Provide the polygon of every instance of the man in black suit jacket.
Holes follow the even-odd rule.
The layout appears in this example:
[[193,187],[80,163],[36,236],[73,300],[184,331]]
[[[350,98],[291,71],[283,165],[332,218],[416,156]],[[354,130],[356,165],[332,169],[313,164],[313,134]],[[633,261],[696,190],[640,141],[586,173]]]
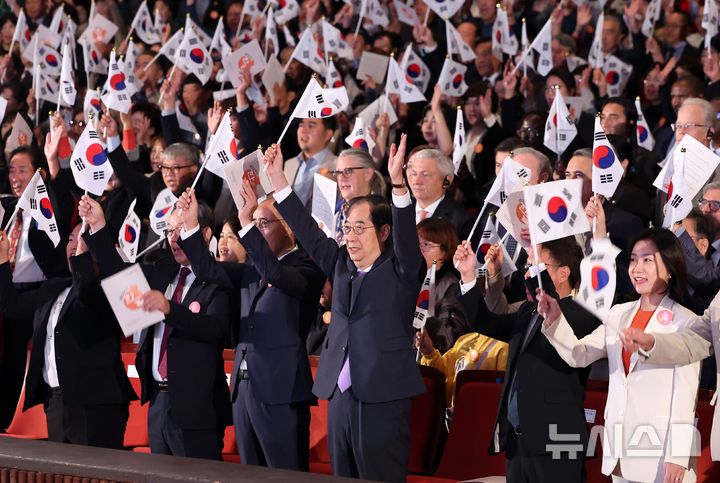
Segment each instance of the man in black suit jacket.
[[[573,444],[581,444],[584,451],[588,440],[588,432],[583,410],[584,388],[589,370],[570,368],[540,332],[542,317],[537,313],[535,301],[525,301],[515,313],[498,315],[489,311],[475,279],[475,257],[473,252],[460,245],[455,256],[462,278],[460,297],[474,331],[509,343],[509,354],[507,368],[489,451],[492,455],[506,451],[507,482],[544,481],[581,481],[584,468],[583,459],[580,454],[562,453],[560,458],[554,458],[549,449],[559,441],[551,439],[554,424],[556,434],[580,435],[580,441],[573,440]],[[571,290],[580,280],[579,266],[583,253],[573,237],[543,243],[538,252],[547,269],[543,271],[543,286],[548,293],[556,292],[576,335],[580,338],[591,333],[601,322],[571,300]],[[537,283],[537,274],[527,281],[529,293],[534,294]]]
[[[38,148],[34,146],[21,146],[10,154],[8,170],[9,180],[14,197],[1,198],[5,212],[2,222],[2,227],[8,226],[8,237],[16,226],[20,229],[15,258],[11,268],[13,282],[18,291],[37,289],[43,280],[57,276],[67,277],[67,265],[65,261],[65,244],[70,231],[70,217],[73,206],[70,199],[69,210],[67,202],[59,203],[55,195],[55,186],[50,176],[46,176],[47,164]],[[3,340],[2,362],[0,368],[0,429],[5,429],[11,423],[22,387],[22,383],[25,372],[27,353],[27,344],[32,334],[31,319],[16,319],[9,317],[2,326]],[[38,228],[34,220],[25,212],[15,213],[16,205],[37,169],[41,170],[58,226],[61,241],[56,248],[47,234]]]
[[179,243],[199,278],[239,293],[240,302],[239,335],[232,378],[232,411],[240,458],[243,463],[307,471],[309,467],[309,438],[310,404],[316,402],[312,392],[312,377],[305,345],[305,338],[316,315],[318,299],[325,277],[305,251],[296,245],[291,230],[272,206],[272,199],[259,204],[249,184],[243,196],[245,203],[238,216],[243,227],[238,235],[250,258],[247,263],[217,263],[197,229],[197,202],[193,191],[185,192],[177,204],[183,211],[184,230]]
[[24,411],[38,404],[45,404],[49,440],[54,441],[122,449],[129,401],[137,399],[126,374],[120,353],[120,329],[95,275],[92,259],[79,235],[81,226],[77,225],[71,234],[67,246],[67,261],[73,277],[56,277],[45,282],[37,289],[18,292],[12,284],[8,253],[9,245],[6,234],[0,232],[0,312],[17,320],[32,320],[33,343],[26,381]]
[[[230,403],[222,356],[222,342],[228,330],[228,297],[226,292],[216,285],[203,282],[196,278],[189,267],[189,261],[177,242],[183,224],[177,211],[172,214],[168,223],[168,236],[173,258],[161,258],[152,265],[142,265],[151,290],[142,295],[142,308],[146,311],[160,310],[165,316],[164,321],[142,330],[135,364],[142,384],[141,402],[149,402],[148,427],[150,447],[153,453],[169,454],[220,460],[225,428],[230,422]],[[78,211],[86,220],[93,234],[85,233],[83,237],[98,263],[102,276],[108,276],[126,268],[115,248],[99,204],[87,196],[83,196]],[[212,216],[207,212],[202,218],[202,232],[209,238]],[[167,298],[172,293],[172,302]]]
[[267,171],[275,189],[276,207],[315,262],[328,277],[333,285],[331,322],[324,343],[313,391],[318,397],[328,399],[328,443],[334,475],[386,481],[405,481],[407,471],[411,398],[425,391],[412,348],[413,331],[412,324],[414,309],[425,269],[420,252],[410,197],[402,177],[406,138],[403,133],[399,153],[392,145],[389,166],[390,175],[394,186],[392,216],[386,199],[375,195],[354,198],[350,203],[344,228],[345,245],[340,247],[319,228],[300,200],[292,191],[282,170],[283,162],[279,146],[273,144],[265,154]]
[[423,149],[411,155],[407,164],[407,177],[410,190],[415,200],[416,224],[426,218],[444,218],[451,221],[461,239],[468,236],[474,220],[462,205],[446,195],[446,190],[451,184],[454,174],[454,167],[452,161],[439,150],[431,149]]

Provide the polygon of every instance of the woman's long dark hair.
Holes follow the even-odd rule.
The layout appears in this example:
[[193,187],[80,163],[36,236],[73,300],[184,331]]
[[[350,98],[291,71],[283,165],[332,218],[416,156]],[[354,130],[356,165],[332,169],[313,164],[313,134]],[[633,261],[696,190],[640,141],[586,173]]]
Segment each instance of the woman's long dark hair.
[[668,282],[668,293],[673,300],[681,302],[684,297],[686,288],[687,276],[687,270],[684,253],[681,244],[675,235],[668,229],[652,227],[637,234],[630,240],[629,245],[630,252],[638,241],[648,240],[654,243],[667,270],[671,277]]

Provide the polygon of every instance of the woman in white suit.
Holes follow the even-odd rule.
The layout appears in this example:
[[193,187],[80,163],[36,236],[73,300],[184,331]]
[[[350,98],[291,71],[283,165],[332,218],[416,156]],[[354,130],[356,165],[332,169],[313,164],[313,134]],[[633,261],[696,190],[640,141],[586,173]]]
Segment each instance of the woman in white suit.
[[613,477],[614,482],[695,482],[696,478],[693,443],[695,437],[694,416],[701,363],[682,365],[665,365],[637,364],[638,354],[624,352],[618,333],[631,325],[647,332],[664,333],[679,331],[689,323],[694,314],[676,302],[684,293],[687,274],[683,251],[676,237],[669,230],[652,228],[637,235],[630,244],[632,250],[628,272],[640,300],[613,306],[606,317],[605,323],[583,339],[578,340],[560,311],[557,301],[544,294],[539,295],[538,311],[547,314],[542,331],[563,359],[572,367],[584,367],[603,357],[608,357],[610,375],[605,417],[602,472]]

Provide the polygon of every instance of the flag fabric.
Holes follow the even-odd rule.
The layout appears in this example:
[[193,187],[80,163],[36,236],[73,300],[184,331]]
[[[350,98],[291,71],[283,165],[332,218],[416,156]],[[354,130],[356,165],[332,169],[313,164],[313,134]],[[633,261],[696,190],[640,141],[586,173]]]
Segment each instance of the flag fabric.
[[464,78],[467,67],[464,65],[452,60],[447,56],[445,60],[441,71],[438,80],[441,92],[450,96],[456,97],[460,97],[466,92],[468,88]]
[[544,25],[531,45],[532,48],[539,54],[538,57],[536,70],[541,76],[545,76],[549,73],[553,66],[552,57],[552,34],[551,30],[552,22],[552,17]]
[[465,135],[464,118],[462,108],[458,107],[457,111],[453,142],[453,161],[455,174],[457,175],[462,162],[465,158]]
[[426,98],[401,70],[394,57],[391,57],[388,64],[387,77],[385,88],[386,92],[392,94],[399,94],[401,102],[408,103],[426,101]]
[[601,320],[605,320],[614,299],[616,284],[616,257],[622,251],[612,244],[608,236],[603,238],[591,240],[592,252],[582,260],[580,265],[581,279],[579,290],[574,300]]
[[102,108],[101,99],[99,91],[91,89],[87,89],[86,92],[83,105],[83,111],[85,115],[85,122],[90,123],[91,113],[95,120],[99,119]]
[[142,54],[142,52],[136,43],[130,40],[128,40],[126,52],[122,60],[123,71],[128,73],[126,75],[128,82],[128,92],[131,96],[142,89],[142,81],[139,80],[135,74],[135,65],[137,57]]
[[40,65],[43,74],[49,77],[57,78],[61,72],[61,62],[62,60],[60,54],[52,47],[44,45],[38,45],[37,54],[35,63]]
[[496,58],[503,61],[503,54],[515,55],[518,49],[518,41],[509,24],[508,19],[507,11],[498,4],[496,7],[496,17],[493,23],[491,36],[492,44],[492,51]]
[[159,10],[156,8],[154,12],[154,27],[161,35],[165,32],[167,28],[170,28],[168,23],[164,22],[159,14]]
[[189,14],[186,14],[186,18],[185,22],[184,31],[187,32],[192,30],[196,35],[206,49],[210,47],[212,39],[200,26],[191,19]]
[[184,103],[180,100],[176,100],[176,108],[175,110],[179,128],[186,131],[199,135],[197,129],[193,123],[188,112],[187,108]]
[[337,88],[344,86],[342,78],[336,68],[331,58],[327,65],[325,80],[326,87]]
[[485,228],[482,233],[476,252],[476,277],[486,276],[487,272],[487,264],[485,261],[485,256],[493,244],[499,244],[503,252],[503,261],[501,270],[503,279],[517,270],[516,266],[513,262],[512,258],[509,253],[498,234],[494,223],[492,217],[488,217]]
[[134,210],[137,199],[135,198],[131,203],[130,207],[119,232],[118,243],[120,248],[130,263],[134,263],[138,252],[139,238],[141,227],[141,222],[139,217]]
[[46,75],[40,67],[36,66],[35,71],[35,85],[36,93],[35,91],[36,98],[53,103],[57,102],[60,90],[58,85],[52,77]]
[[187,74],[194,74],[200,81],[204,85],[208,82],[212,73],[213,64],[210,55],[197,34],[197,28],[185,29],[185,34],[183,39],[177,50],[177,66]]
[[574,179],[570,180],[561,180],[524,187],[524,196],[528,220],[528,227],[532,244],[538,244],[572,235],[589,231],[590,227],[586,218],[582,201],[582,180]]
[[476,55],[471,47],[463,41],[462,37],[455,27],[451,24],[449,20],[445,20],[446,32],[446,36],[448,44],[448,54],[455,54],[459,55],[462,62],[468,62],[476,58]]
[[[266,53],[268,49],[267,42],[270,42],[272,45],[272,51],[276,56],[279,55],[279,40],[278,36],[277,25],[275,19],[274,9],[271,6],[268,10],[266,18],[266,30],[265,37],[266,42],[265,51]],[[223,53],[224,56],[230,53],[229,44],[227,54]],[[224,43],[227,45],[227,42]]]
[[324,48],[325,54],[330,56],[330,52],[336,54],[335,57],[340,57],[352,60],[354,56],[352,49],[348,43],[344,39],[340,31],[326,20],[321,20]]
[[399,0],[393,0],[393,1],[398,19],[401,22],[411,26],[419,26],[421,23],[415,10],[409,5]]
[[282,29],[284,38],[287,45],[288,46],[296,47],[296,42],[294,37],[290,31],[287,25],[288,24],[281,24],[283,25]]
[[[52,53],[55,52],[59,60],[59,55],[56,50],[56,48],[59,44],[61,37],[53,32],[43,25],[40,25],[32,36],[30,41],[20,55],[25,59],[35,64],[43,60],[42,57],[45,51]],[[45,47],[45,48],[42,52],[38,53],[38,49]],[[58,74],[59,72],[59,62],[58,64]]]
[[544,145],[557,154],[558,158],[566,150],[577,134],[577,128],[559,89],[555,88],[555,98],[550,110],[546,121],[544,137]]
[[159,53],[164,55],[169,60],[174,64],[176,62],[176,58],[177,52],[184,38],[184,29],[179,29],[181,30],[176,31],[160,49]]
[[251,20],[256,18],[263,12],[266,2],[265,0],[249,0],[244,2],[243,7],[241,14],[241,19],[247,15]]
[[386,27],[389,23],[389,19],[387,14],[383,8],[381,2],[378,0],[367,0],[366,5],[365,17],[374,25],[381,27]]
[[648,4],[641,28],[641,32],[648,38],[652,36],[654,31],[654,27],[655,23],[659,20],[661,12],[661,8],[662,0],[650,0],[649,4]]
[[705,41],[705,45],[709,52],[711,40],[718,32],[718,7],[714,0],[706,0],[703,13],[702,22],[702,28],[706,29]]
[[352,132],[345,138],[345,142],[352,147],[357,148],[361,148],[371,153],[376,144],[371,138],[366,128],[362,117],[358,116],[355,120],[354,126]]
[[612,197],[617,187],[621,180],[624,172],[621,162],[608,140],[600,124],[600,118],[598,115],[595,120],[595,127],[593,149],[592,186],[593,192],[600,194],[607,197]]
[[108,71],[108,62],[94,44],[94,42],[82,42],[85,72],[91,73],[106,74]]
[[21,146],[29,145],[33,137],[33,131],[23,117],[18,113],[16,115],[10,135],[7,139],[5,148],[8,152],[12,152],[15,149]]
[[58,34],[62,34],[64,30],[66,17],[64,11],[64,4],[60,4],[60,5],[55,11],[52,18],[49,28],[54,32]]
[[302,119],[313,118],[324,118],[334,116],[346,108],[349,104],[347,92],[345,87],[323,89],[315,78],[311,78],[306,88],[292,113],[291,118],[298,118]]
[[71,157],[70,165],[75,182],[80,188],[98,196],[103,195],[105,187],[113,172],[113,168],[107,158],[104,145],[100,140],[93,124],[94,123],[88,123],[77,141]]
[[588,65],[587,61],[581,57],[574,55],[568,55],[566,58],[566,64],[569,72],[573,72],[579,67]]
[[510,193],[521,187],[523,183],[531,181],[532,169],[527,168],[515,161],[508,155],[504,161],[501,169],[486,196],[485,204],[491,204],[499,207],[503,204]]
[[463,0],[427,0],[426,5],[434,11],[440,18],[445,19],[453,16],[462,6],[464,2]]
[[669,169],[671,178],[667,193],[667,201],[665,207],[665,213],[663,223],[663,228],[669,228],[675,223],[680,221],[688,215],[692,209],[692,199],[693,195],[690,191],[685,175],[685,164],[686,148],[682,147],[674,153],[672,161],[673,166]]
[[215,134],[209,143],[204,162],[206,169],[225,179],[225,174],[224,169],[227,165],[240,159],[240,155],[239,150],[242,146],[238,143],[233,134],[231,122],[229,114],[226,111]]
[[[227,40],[224,31],[224,26],[223,17],[220,17],[213,36],[211,40],[210,51],[215,50],[219,52],[224,56],[229,55],[232,49]],[[267,26],[269,30],[270,24],[268,21]]]
[[637,145],[651,151],[654,149],[655,141],[650,129],[649,125],[643,114],[640,99],[638,96],[635,101],[635,104],[638,116],[637,125]]
[[604,55],[602,47],[602,34],[604,22],[604,14],[602,11],[598,17],[598,18],[593,39],[588,56],[588,62],[593,69],[598,68],[602,68],[604,63]]
[[165,236],[165,231],[167,228],[167,223],[178,198],[174,196],[170,188],[166,188],[157,195],[149,216],[151,229],[158,235],[162,237]]
[[36,171],[17,203],[17,207],[21,208],[35,220],[38,228],[46,233],[56,247],[57,247],[60,241],[60,237],[52,205],[48,196],[47,189],[39,171]]
[[426,92],[431,78],[431,74],[430,70],[421,58],[413,51],[411,43],[406,48],[406,49],[403,55],[401,66],[407,77],[419,88],[420,92]]
[[81,36],[82,42],[93,44],[96,42],[110,43],[117,32],[118,28],[115,24],[101,14],[96,13],[92,18]]
[[527,23],[523,20],[521,28],[521,50],[519,54],[515,57],[515,63],[519,68],[523,68],[525,73],[527,68],[535,69],[534,58],[530,55],[525,55],[525,52],[528,52],[530,48],[530,44],[528,39],[527,30]]
[[76,43],[76,35],[77,25],[69,18],[67,17],[64,30],[62,33],[61,41],[60,45],[69,44],[69,54],[71,55],[73,67],[77,67],[76,57],[75,52],[77,44]]
[[305,65],[316,72],[324,76],[325,74],[325,62],[321,53],[318,45],[313,36],[312,27],[308,27],[303,33],[293,51],[290,61],[294,58],[299,62]]
[[632,65],[625,63],[612,54],[606,60],[603,66],[603,71],[606,77],[607,83],[608,97],[616,97],[621,96],[633,70]]
[[425,326],[428,317],[434,316],[434,294],[436,270],[436,262],[434,261],[430,269],[427,271],[426,276],[423,282],[417,302],[413,320],[413,328],[420,330]]
[[105,86],[106,91],[101,97],[102,102],[109,108],[124,113],[128,113],[131,106],[131,98],[128,87],[128,81],[124,73],[121,68],[120,64],[116,59],[116,53],[114,49],[110,54],[109,68],[107,76],[107,80]]
[[161,31],[156,28],[154,21],[147,6],[147,2],[143,0],[131,24],[131,31],[133,29],[142,42],[149,45],[161,43],[162,37]]
[[32,39],[32,33],[29,28],[25,14],[23,9],[20,9],[17,20],[12,40],[19,43],[21,53],[25,50],[30,43]]
[[[280,5],[281,8],[275,13],[275,21],[279,24],[285,25],[300,14],[300,7],[296,0],[285,0],[284,5]],[[288,27],[284,27],[285,30]]]
[[60,80],[60,99],[68,106],[74,106],[76,96],[77,92],[75,86],[74,80],[72,76],[72,59],[69,50],[69,44],[65,43],[63,46],[63,50],[61,71]]

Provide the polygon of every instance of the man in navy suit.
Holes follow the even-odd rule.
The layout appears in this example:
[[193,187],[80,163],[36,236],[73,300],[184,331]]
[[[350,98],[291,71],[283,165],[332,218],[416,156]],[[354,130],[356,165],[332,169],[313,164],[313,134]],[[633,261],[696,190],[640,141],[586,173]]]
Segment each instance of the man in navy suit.
[[[153,265],[141,265],[151,289],[141,297],[143,311],[160,310],[165,316],[165,320],[145,329],[141,333],[136,360],[136,366],[142,385],[141,403],[151,402],[148,413],[148,432],[151,451],[155,453],[220,460],[225,428],[231,421],[229,392],[224,370],[222,342],[228,330],[228,294],[216,285],[203,282],[194,275],[187,257],[177,242],[182,226],[182,220],[176,210],[169,219],[167,234],[172,256],[159,259]],[[86,219],[92,234],[86,232],[83,237],[98,263],[102,277],[106,277],[123,269],[125,265],[116,250],[99,204],[87,196],[83,196],[79,208],[79,214]],[[208,208],[201,218],[201,230],[210,239],[212,216]]]
[[313,390],[318,397],[328,399],[328,443],[334,475],[386,481],[405,481],[408,458],[411,398],[425,391],[412,347],[413,332],[412,322],[415,305],[425,269],[419,247],[412,203],[402,176],[406,138],[403,133],[399,150],[392,146],[388,169],[393,183],[393,212],[385,199],[376,195],[357,197],[350,201],[344,228],[345,245],[340,247],[320,229],[291,188],[283,172],[283,161],[279,146],[273,144],[264,155],[268,174],[275,190],[276,207],[315,262],[328,277],[333,285],[331,322],[325,340]]
[[272,205],[271,199],[258,204],[251,186],[247,184],[243,196],[245,203],[238,216],[243,229],[239,232],[240,241],[248,252],[248,263],[216,263],[198,229],[197,204],[194,192],[188,190],[179,200],[185,227],[179,242],[200,279],[220,285],[239,294],[240,304],[238,340],[232,378],[232,412],[240,458],[243,463],[308,471],[310,405],[316,401],[312,393],[312,377],[306,350],[305,341],[310,326],[316,316],[318,299],[325,277],[305,251],[296,245],[292,232]]

